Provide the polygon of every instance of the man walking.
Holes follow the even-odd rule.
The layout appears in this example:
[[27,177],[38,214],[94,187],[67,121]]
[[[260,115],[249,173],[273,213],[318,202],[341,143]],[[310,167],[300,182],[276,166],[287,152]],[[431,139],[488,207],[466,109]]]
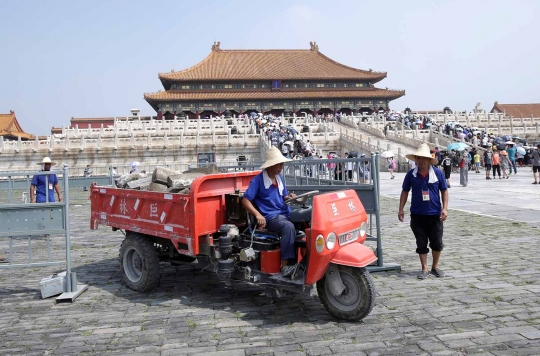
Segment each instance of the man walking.
[[[90,177],[92,173],[91,168],[90,170],[90,165],[88,164],[84,170],[83,174],[85,178],[86,177]],[[83,191],[87,191],[87,187],[85,185]]]
[[432,250],[433,261],[431,270],[431,274],[437,277],[444,277],[444,272],[438,267],[441,253],[444,246],[442,239],[443,235],[443,222],[447,219],[448,199],[448,191],[444,174],[437,168],[432,166],[438,163],[437,159],[432,157],[427,144],[421,144],[415,153],[406,155],[407,158],[415,161],[417,165],[415,169],[411,170],[406,174],[402,187],[399,205],[398,218],[402,223],[404,219],[404,207],[407,201],[409,192],[412,188],[411,208],[411,220],[410,225],[416,239],[417,251],[419,255],[422,270],[417,277],[421,279],[427,278],[430,273],[427,266],[428,243]]
[[508,158],[510,162],[509,173],[510,176],[512,174],[512,170],[513,168],[514,174],[517,174],[516,161],[516,156],[517,150],[514,146],[514,144],[507,144],[506,152],[508,153]]
[[540,144],[538,144],[536,149],[532,152],[533,166],[533,170],[534,182],[531,184],[539,184],[538,176],[540,171]]
[[[58,183],[58,179],[56,174],[48,174],[44,175],[34,175],[32,179],[31,184],[30,193],[31,203],[36,203],[55,202],[54,192],[55,190],[57,194],[59,203],[62,199]],[[50,157],[45,157],[39,165],[42,165],[42,171],[50,171],[52,166],[57,163],[51,161]]]

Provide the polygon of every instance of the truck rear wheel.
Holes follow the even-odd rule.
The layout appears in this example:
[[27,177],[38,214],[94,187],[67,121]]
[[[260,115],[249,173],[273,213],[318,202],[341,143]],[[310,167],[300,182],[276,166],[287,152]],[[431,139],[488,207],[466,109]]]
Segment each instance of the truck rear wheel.
[[335,317],[346,320],[354,321],[358,321],[369,315],[375,304],[375,287],[371,276],[365,268],[359,268],[339,265],[339,270],[342,281],[346,288],[342,295],[336,297],[332,295],[327,285],[325,276],[317,282],[317,289],[319,297],[326,310]]
[[124,240],[120,248],[120,260],[121,270],[123,274],[124,280],[129,288],[141,292],[145,292],[154,288],[158,285],[160,278],[160,269],[158,252],[154,246],[153,242],[142,234],[128,231]]

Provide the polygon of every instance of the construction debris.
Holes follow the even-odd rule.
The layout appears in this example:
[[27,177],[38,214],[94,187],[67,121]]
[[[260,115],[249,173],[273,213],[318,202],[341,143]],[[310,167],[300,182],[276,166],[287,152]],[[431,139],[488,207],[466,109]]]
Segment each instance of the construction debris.
[[177,174],[177,172],[173,170],[166,168],[160,167],[156,167],[153,172],[152,177],[152,183],[158,183],[163,185],[167,185],[167,181],[169,176]]
[[188,191],[194,179],[201,176],[206,175],[203,173],[192,172],[186,173],[178,176],[173,180],[171,180],[169,185],[168,192],[179,193],[187,189]]
[[218,169],[215,163],[203,168],[196,168],[182,173],[163,167],[156,167],[151,176],[151,177],[144,173],[136,173],[124,175],[115,180],[117,188],[143,190],[161,192],[166,192],[184,194],[188,194],[190,190],[191,185],[196,178],[204,175],[218,173]]
[[119,188],[126,188],[127,184],[127,183],[141,179],[145,178],[148,176],[144,173],[131,173],[133,174],[129,174],[123,175],[115,180],[116,186]]

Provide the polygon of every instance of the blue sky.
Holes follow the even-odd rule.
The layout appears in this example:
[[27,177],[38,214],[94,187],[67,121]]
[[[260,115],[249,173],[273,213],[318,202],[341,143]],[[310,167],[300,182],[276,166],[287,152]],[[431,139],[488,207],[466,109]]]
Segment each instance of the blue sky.
[[1,0],[0,5],[0,114],[14,110],[23,130],[40,135],[49,134],[51,128],[69,124],[70,117],[103,117],[128,115],[131,108],[139,108],[144,116],[156,113],[143,99],[143,93],[162,90],[157,73],[184,69],[197,63],[209,54],[214,41],[221,41],[221,49],[309,49],[309,41],[316,41],[321,52],[333,59],[353,67],[388,72],[388,77],[376,86],[406,90],[406,96],[390,103],[393,109],[434,110],[448,106],[455,110],[472,110],[478,101],[489,111],[496,100],[502,103],[540,103],[540,42],[537,38],[540,26],[535,19],[540,13],[540,1],[338,1],[135,1],[63,1]]

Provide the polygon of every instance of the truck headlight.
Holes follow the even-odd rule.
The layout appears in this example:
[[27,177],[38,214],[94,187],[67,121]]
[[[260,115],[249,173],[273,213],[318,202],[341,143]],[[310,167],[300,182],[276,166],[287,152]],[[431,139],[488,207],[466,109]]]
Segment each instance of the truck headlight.
[[319,254],[320,253],[323,251],[324,247],[324,237],[322,235],[318,235],[316,239],[316,245],[315,243],[316,250]]
[[364,222],[363,221],[360,227],[360,236],[363,237],[366,235],[367,231],[367,224]]
[[328,250],[332,250],[334,248],[335,244],[337,238],[335,233],[333,232],[331,232],[327,237],[326,242],[326,246]]

